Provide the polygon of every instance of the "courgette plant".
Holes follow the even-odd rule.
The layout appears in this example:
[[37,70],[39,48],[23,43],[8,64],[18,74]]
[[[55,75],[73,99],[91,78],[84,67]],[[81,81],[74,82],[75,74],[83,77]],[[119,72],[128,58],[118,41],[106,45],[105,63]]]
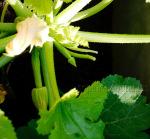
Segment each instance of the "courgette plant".
[[[11,61],[17,56],[21,54],[27,49],[32,55],[32,64],[35,83],[35,87],[32,91],[32,99],[39,112],[40,119],[31,121],[28,126],[17,129],[15,133],[10,121],[4,116],[4,112],[0,110],[0,138],[4,139],[29,138],[70,139],[100,139],[107,138],[124,139],[128,138],[133,139],[148,139],[150,137],[144,130],[150,128],[150,105],[146,103],[145,97],[141,95],[142,91],[142,87],[139,81],[133,78],[124,78],[118,75],[110,76],[102,80],[101,84],[99,81],[95,82],[84,90],[84,92],[79,95],[79,91],[74,88],[62,96],[60,96],[56,80],[53,53],[53,47],[56,47],[59,52],[67,59],[70,64],[76,67],[76,58],[88,59],[94,61],[97,59],[91,54],[98,54],[98,52],[90,49],[89,43],[150,43],[150,35],[124,34],[115,34],[92,32],[80,31],[80,27],[73,26],[72,23],[93,16],[101,11],[110,4],[114,0],[102,0],[92,7],[82,10],[93,0],[25,0],[22,2],[19,0],[6,0],[1,16],[0,29],[0,51],[2,55],[0,58],[0,67],[2,67]],[[4,20],[8,4],[12,7],[16,14],[16,18],[13,23],[5,23]],[[67,5],[65,9],[62,9],[63,3]]]

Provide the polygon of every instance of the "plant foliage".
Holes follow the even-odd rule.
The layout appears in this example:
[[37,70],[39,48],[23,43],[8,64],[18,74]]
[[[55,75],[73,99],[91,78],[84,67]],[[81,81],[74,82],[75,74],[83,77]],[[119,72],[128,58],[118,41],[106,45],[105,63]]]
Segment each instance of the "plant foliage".
[[5,116],[3,111],[1,109],[0,112],[0,139],[17,139],[16,136],[14,129],[10,120]]
[[[106,138],[115,139],[149,139],[150,137],[146,132],[143,132],[146,130],[150,128],[150,104],[146,104],[146,98],[142,96],[139,97],[138,100],[133,99],[135,103],[130,103],[130,104],[120,101],[124,98],[126,98],[126,95],[122,95],[122,96],[122,98],[118,97],[119,95],[117,94],[121,93],[122,94],[121,89],[122,88],[124,88],[125,84],[127,88],[125,93],[123,90],[123,93],[128,94],[132,94],[133,93],[137,94],[138,91],[141,90],[141,86],[139,82],[133,78],[124,78],[121,76],[116,75],[114,76],[110,76],[104,79],[102,82],[104,84],[109,88],[110,88],[111,94],[110,92],[106,101],[105,106],[102,113],[102,119],[104,122],[106,126],[105,131]],[[132,92],[134,90],[132,89],[128,89],[133,85],[136,91]],[[115,87],[115,93],[112,91],[114,91],[113,87]],[[117,90],[116,86],[117,84],[118,88]]]
[[41,118],[38,122],[38,129],[37,127],[38,132],[44,135],[49,133],[49,139],[100,139],[104,138],[103,136],[104,124],[101,119],[99,119],[100,114],[103,108],[103,104],[105,100],[107,97],[107,88],[103,86],[100,82],[95,82],[90,86],[86,89],[84,91],[81,95],[77,97],[78,93],[77,94],[75,90],[72,90],[63,96],[57,103],[50,111],[47,111],[41,112]]
[[[97,51],[89,49],[89,42],[102,43],[150,43],[150,35],[120,34],[101,33],[84,31],[79,31],[80,27],[74,27],[72,23],[89,17],[99,12],[109,5],[114,0],[101,0],[94,6],[89,8],[85,7],[93,0],[6,0],[1,16],[0,27],[0,53],[3,53],[0,59],[0,68],[12,61],[14,57],[23,53],[30,45],[31,47],[32,64],[35,83],[35,87],[32,92],[32,96],[33,102],[39,112],[40,118],[38,121],[32,121],[26,126],[17,129],[17,137],[20,139],[43,139],[47,138],[52,139],[102,139],[105,137],[109,139],[149,139],[150,137],[145,131],[150,127],[150,105],[146,103],[146,99],[141,95],[142,91],[142,87],[139,81],[133,78],[125,78],[117,75],[113,76],[109,76],[100,82],[95,82],[84,90],[84,92],[80,93],[75,89],[73,89],[61,97],[58,88],[55,73],[53,46],[57,48],[60,53],[67,58],[69,63],[76,67],[76,58],[89,59],[94,61],[96,58],[92,54],[97,54]],[[0,139],[16,139],[16,135],[13,127],[11,123],[0,109]],[[16,15],[16,18],[13,23],[5,23],[4,20],[7,10],[9,4],[12,7]],[[1,93],[2,103],[4,99],[4,94]],[[66,4],[62,5],[64,1]]]

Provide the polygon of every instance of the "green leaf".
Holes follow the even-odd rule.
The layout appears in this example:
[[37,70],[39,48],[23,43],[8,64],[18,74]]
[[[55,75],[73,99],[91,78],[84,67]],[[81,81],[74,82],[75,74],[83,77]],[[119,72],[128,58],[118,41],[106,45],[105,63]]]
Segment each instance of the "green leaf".
[[111,93],[106,101],[104,109],[101,116],[106,125],[105,132],[105,137],[108,139],[150,139],[150,136],[143,130],[150,128],[150,104],[146,104],[146,100],[145,98],[141,96],[134,104],[130,105],[123,103],[119,100],[117,96]]
[[24,0],[24,2],[25,6],[26,6],[31,10],[32,10],[36,13],[40,15],[50,14],[49,13],[51,12],[52,8],[52,1],[50,0]]
[[37,129],[39,133],[44,134],[49,134],[49,139],[99,139],[103,139],[103,131],[105,126],[101,119],[99,119],[100,114],[103,108],[103,104],[105,100],[107,97],[107,92],[108,92],[107,88],[103,86],[100,82],[96,82],[90,86],[78,97],[78,92],[74,89],[65,94],[51,109],[50,111],[41,113],[41,118],[38,122],[38,127]]
[[82,115],[92,121],[96,121],[98,119],[99,115],[101,112],[103,108],[103,105],[107,96],[107,91],[108,91],[106,87],[104,87],[101,83],[97,81],[98,82],[95,82],[90,86],[85,89],[83,93],[81,93],[80,97],[76,99],[73,103],[73,109],[79,113],[81,115]]
[[123,78],[122,76],[116,75],[111,75],[102,80],[102,83],[108,87],[112,93],[118,95],[119,99],[120,97],[121,102],[129,104],[135,103],[135,102],[141,94],[143,90],[142,87],[142,86],[139,81],[134,78],[126,77],[128,78]]
[[36,129],[37,126],[36,121],[37,120],[31,120],[28,124],[27,126],[21,127],[17,129],[17,135],[18,139],[46,139],[49,137],[45,136],[39,135]]
[[0,112],[0,139],[17,139],[16,136],[13,126],[10,120],[5,116],[3,111],[1,109]]
[[146,99],[140,95],[142,91],[142,87],[139,81],[133,78],[123,78],[122,76],[116,75],[112,76],[112,75],[102,80],[102,83],[108,87],[110,89],[111,93],[110,92],[106,101],[101,117],[102,119],[105,123],[106,124],[105,133],[106,138],[111,139],[149,139],[150,137],[149,135],[144,132],[144,130],[147,130],[150,126],[150,105],[146,103]]

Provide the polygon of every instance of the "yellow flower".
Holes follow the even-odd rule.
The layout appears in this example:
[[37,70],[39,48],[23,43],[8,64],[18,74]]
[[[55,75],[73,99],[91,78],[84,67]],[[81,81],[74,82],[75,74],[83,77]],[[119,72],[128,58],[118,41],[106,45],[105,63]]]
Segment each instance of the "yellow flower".
[[46,23],[41,19],[40,19],[34,15],[31,17],[29,17],[25,19],[25,20],[18,23],[16,29],[17,27],[17,32],[16,36],[12,41],[7,44],[6,49],[6,55],[12,57],[21,54],[26,48],[30,46],[30,51],[32,50],[33,46],[38,46],[42,47],[42,46],[46,41],[50,41],[51,39],[48,34],[49,34],[49,28]]

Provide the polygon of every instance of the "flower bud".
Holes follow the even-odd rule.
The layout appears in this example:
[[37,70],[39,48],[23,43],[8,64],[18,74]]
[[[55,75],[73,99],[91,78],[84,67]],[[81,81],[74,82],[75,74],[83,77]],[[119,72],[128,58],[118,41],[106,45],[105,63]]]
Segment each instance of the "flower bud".
[[35,106],[38,110],[46,110],[48,105],[48,99],[47,88],[46,87],[42,87],[40,88],[34,88],[32,91],[32,99]]

